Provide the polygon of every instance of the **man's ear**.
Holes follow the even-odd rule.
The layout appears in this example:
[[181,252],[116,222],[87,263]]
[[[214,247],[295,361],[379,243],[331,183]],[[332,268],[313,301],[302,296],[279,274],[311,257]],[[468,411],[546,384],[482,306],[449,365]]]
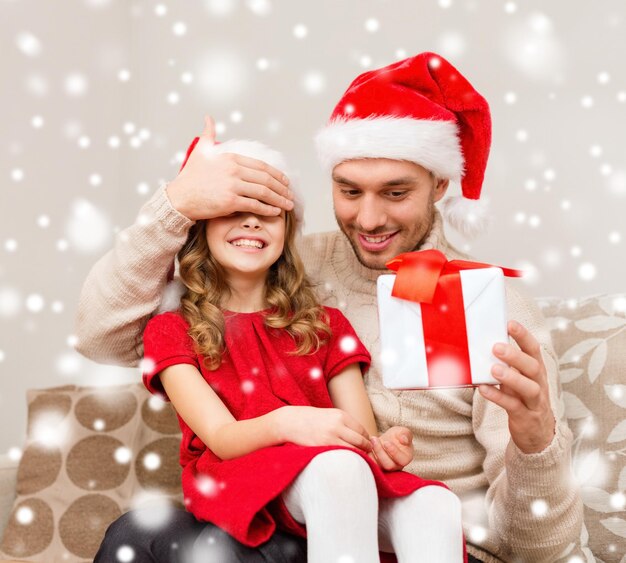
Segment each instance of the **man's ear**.
[[436,185],[434,189],[435,193],[434,194],[434,201],[437,202],[443,198],[447,191],[449,184],[449,179],[438,179]]

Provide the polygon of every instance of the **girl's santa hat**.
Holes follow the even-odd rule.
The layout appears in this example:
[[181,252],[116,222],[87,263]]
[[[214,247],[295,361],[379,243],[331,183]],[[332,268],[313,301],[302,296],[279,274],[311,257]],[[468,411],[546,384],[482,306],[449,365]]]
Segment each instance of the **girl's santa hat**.
[[316,136],[317,149],[323,166],[328,173],[338,164],[346,160],[369,158],[385,158],[415,162],[441,178],[450,180],[461,184],[463,196],[448,197],[444,203],[444,216],[458,230],[469,237],[483,231],[486,225],[487,215],[485,202],[479,199],[491,142],[491,118],[488,104],[460,72],[441,56],[426,52],[377,70],[367,72],[357,77],[348,88],[335,108],[328,123]]

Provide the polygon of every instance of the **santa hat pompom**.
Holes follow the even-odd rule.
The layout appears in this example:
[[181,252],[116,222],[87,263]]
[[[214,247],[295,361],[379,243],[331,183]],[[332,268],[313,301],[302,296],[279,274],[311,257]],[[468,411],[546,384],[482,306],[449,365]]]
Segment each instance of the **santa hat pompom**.
[[442,203],[442,213],[447,222],[456,230],[467,238],[472,239],[485,232],[489,226],[490,220],[488,200],[484,198],[480,199],[470,199],[460,196],[452,196],[445,199]]

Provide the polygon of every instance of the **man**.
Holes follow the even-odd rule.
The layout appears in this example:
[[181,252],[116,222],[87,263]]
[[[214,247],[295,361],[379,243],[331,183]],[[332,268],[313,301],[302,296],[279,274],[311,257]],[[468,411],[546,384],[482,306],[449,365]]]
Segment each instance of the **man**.
[[[464,520],[470,560],[553,562],[565,554],[576,556],[583,509],[569,469],[570,431],[558,415],[558,369],[547,331],[536,308],[510,285],[507,289],[510,343],[500,343],[492,352],[509,367],[493,366],[492,375],[501,383],[499,389],[491,386],[440,391],[392,391],[382,386],[376,302],[376,278],[386,271],[385,263],[398,254],[412,250],[439,249],[450,259],[465,258],[447,242],[435,203],[442,200],[451,180],[461,181],[463,196],[443,205],[452,222],[475,231],[482,211],[480,193],[492,137],[488,103],[451,64],[430,52],[360,75],[349,87],[316,140],[322,163],[332,176],[334,210],[340,231],[304,237],[300,254],[324,304],[341,307],[372,354],[373,362],[365,380],[380,431],[397,424],[413,430],[416,457],[406,469],[423,477],[443,480],[465,503]],[[267,215],[291,208],[291,195],[280,172],[251,159],[229,155],[207,161],[202,149],[215,141],[210,121],[203,134],[180,175],[142,208],[142,220],[125,231],[114,249],[93,267],[82,291],[77,330],[79,352],[96,360],[136,365],[141,357],[141,330],[160,302],[168,270],[193,221],[246,209]]]

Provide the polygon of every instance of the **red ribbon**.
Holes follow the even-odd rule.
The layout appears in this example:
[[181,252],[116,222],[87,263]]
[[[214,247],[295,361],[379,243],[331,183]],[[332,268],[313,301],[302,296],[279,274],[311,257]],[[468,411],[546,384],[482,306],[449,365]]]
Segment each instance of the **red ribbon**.
[[[387,268],[397,272],[392,292],[392,296],[421,304],[422,319],[429,381],[430,387],[456,387],[473,385],[471,376],[467,332],[460,273],[463,270],[499,267],[484,263],[459,260],[448,261],[443,253],[434,249],[400,254],[385,264]],[[506,268],[501,268],[505,276],[520,278],[522,271]]]

